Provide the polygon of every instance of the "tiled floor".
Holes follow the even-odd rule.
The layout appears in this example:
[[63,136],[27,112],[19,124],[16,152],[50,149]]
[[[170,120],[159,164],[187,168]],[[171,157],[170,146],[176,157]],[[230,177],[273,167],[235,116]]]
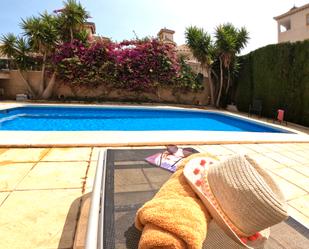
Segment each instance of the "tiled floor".
[[247,144],[241,145],[237,144],[233,145],[219,145],[215,147],[211,145],[199,146],[200,151],[209,151],[221,158],[236,153],[241,153],[248,154],[264,167],[275,179],[281,188],[282,188],[288,203],[291,215],[297,220],[309,228],[309,162],[309,143],[304,144]]
[[[44,148],[22,149],[0,149],[0,248],[22,249],[64,249],[73,248],[74,240],[76,249],[83,248],[88,209],[90,201],[90,194],[95,173],[97,156],[100,148],[94,147],[84,148]],[[221,158],[237,153],[245,153],[251,156],[272,174],[282,188],[287,198],[290,214],[303,224],[309,227],[309,143],[301,144],[258,144],[206,145],[195,146],[197,150],[210,152]],[[75,232],[78,226],[78,233]]]
[[86,182],[86,178],[90,163],[92,148],[65,148],[61,149],[57,148],[52,149],[48,148],[44,149],[0,149],[0,231],[1,237],[0,244],[0,248],[21,249],[19,248],[44,249],[63,249],[72,248],[83,195]]

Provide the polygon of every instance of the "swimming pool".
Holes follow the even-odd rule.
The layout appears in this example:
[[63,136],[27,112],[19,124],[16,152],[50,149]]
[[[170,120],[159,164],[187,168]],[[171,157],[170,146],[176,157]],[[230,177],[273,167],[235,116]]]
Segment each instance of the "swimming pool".
[[259,132],[282,133],[291,133],[289,131],[256,122],[246,119],[211,111],[196,110],[174,109],[146,108],[112,107],[46,107],[41,106],[31,107],[27,106],[0,110],[0,130],[7,131],[183,131],[187,130],[200,131],[217,131],[240,132]]

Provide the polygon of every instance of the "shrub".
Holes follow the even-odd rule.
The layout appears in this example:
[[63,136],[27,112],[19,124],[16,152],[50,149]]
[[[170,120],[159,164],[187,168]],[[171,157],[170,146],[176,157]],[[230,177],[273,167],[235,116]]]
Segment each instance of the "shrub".
[[109,44],[101,42],[94,43],[87,46],[78,40],[74,40],[73,44],[69,42],[61,44],[58,48],[53,58],[54,64],[57,70],[57,74],[59,78],[63,82],[67,84],[77,85],[96,86],[101,83],[104,78],[106,81],[106,73],[110,64],[108,52]]
[[115,58],[116,64],[116,72],[115,70],[116,81],[120,83],[123,88],[130,90],[153,91],[157,85],[171,85],[179,70],[179,65],[176,59],[176,54],[173,45],[163,43],[155,39],[147,39],[145,40],[141,40],[125,41],[115,45],[114,49],[111,52],[111,57]]
[[247,55],[241,57],[242,65],[237,82],[237,92],[236,97],[237,107],[242,111],[247,111],[252,99],[261,99],[263,103],[262,115],[269,117],[273,117],[273,110],[277,108],[287,106],[288,110],[286,118],[289,121],[309,126],[309,58],[309,40],[303,42],[276,44],[278,45],[270,45],[252,52]]
[[195,90],[201,89],[200,82],[195,81],[196,76],[184,62],[177,59],[176,53],[174,45],[163,43],[156,39],[146,39],[140,40],[124,41],[120,43],[105,42],[98,42],[92,43],[88,46],[76,40],[72,43],[62,43],[57,49],[53,59],[59,79],[65,84],[72,86],[84,85],[83,86],[95,87],[101,84],[110,85],[122,89],[133,91],[154,92],[158,86],[174,87]]
[[201,74],[197,74],[193,72],[190,66],[185,62],[184,58],[179,58],[180,70],[178,76],[175,81],[175,87],[178,88],[186,90],[190,90],[197,91],[203,89],[203,77]]

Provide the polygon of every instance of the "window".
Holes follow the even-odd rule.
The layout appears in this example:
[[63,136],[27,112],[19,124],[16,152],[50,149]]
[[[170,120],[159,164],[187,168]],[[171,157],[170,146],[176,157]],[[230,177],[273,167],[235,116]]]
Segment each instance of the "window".
[[309,12],[306,16],[306,24],[309,25]]
[[285,32],[291,29],[291,21],[289,20],[285,20],[279,23],[279,28],[280,32]]

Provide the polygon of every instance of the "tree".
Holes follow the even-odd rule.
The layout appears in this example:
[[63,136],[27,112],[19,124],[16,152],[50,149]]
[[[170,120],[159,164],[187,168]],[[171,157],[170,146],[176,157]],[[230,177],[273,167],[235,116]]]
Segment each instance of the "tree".
[[64,42],[68,42],[69,41],[72,43],[74,39],[78,38],[82,35],[80,33],[84,34],[83,30],[83,26],[86,21],[90,16],[89,14],[82,5],[78,2],[78,3],[74,0],[66,0],[68,1],[64,3],[64,8],[57,10],[53,11],[56,13],[60,13],[58,15],[59,20],[58,24],[59,26],[58,28],[62,30],[61,34],[61,38]]
[[[87,20],[88,14],[81,5],[74,0],[69,0],[64,3],[64,8],[55,12],[60,12],[60,14],[54,15],[45,12],[36,17],[34,16],[22,20],[20,25],[23,30],[22,37],[17,37],[12,34],[3,35],[0,40],[3,44],[0,48],[0,51],[14,61],[14,65],[18,70],[22,79],[26,85],[30,94],[35,98],[41,98],[46,99],[50,97],[55,83],[56,72],[50,59],[54,53],[57,45],[67,41],[73,42],[73,39],[77,37],[85,40],[85,32],[82,28],[82,24]],[[34,64],[40,66],[41,74],[39,87],[38,89],[34,89],[24,76],[24,72],[31,70]],[[47,68],[49,69],[49,73],[45,73]],[[50,75],[49,81],[45,78]]]
[[225,94],[227,94],[229,90],[230,86],[230,70],[231,64],[235,59],[236,54],[240,53],[241,49],[244,48],[247,43],[249,38],[247,30],[243,27],[240,29],[235,28],[230,22],[226,24],[220,25],[216,28],[215,33],[216,43],[215,41],[217,55],[220,63],[220,85],[218,94],[216,102],[216,106],[219,106],[223,88],[224,88],[224,69],[226,69],[228,74],[227,79],[227,83],[225,87]]
[[45,74],[47,61],[47,57],[51,55],[54,51],[57,44],[59,40],[59,32],[56,27],[58,21],[56,17],[45,12],[38,17],[32,17],[22,20],[21,26],[24,31],[24,36],[27,38],[32,51],[42,56],[41,81],[40,86],[36,95],[44,97],[49,97],[50,93],[49,92],[55,81],[55,73],[53,73],[48,83],[45,82]]
[[0,48],[1,48],[1,52],[6,55],[9,59],[12,59],[15,55],[16,50],[15,50],[14,46],[16,42],[17,39],[15,35],[11,33],[6,34],[8,35],[2,37],[1,40],[3,44],[2,45]]
[[186,43],[192,52],[194,57],[201,63],[202,70],[206,70],[208,75],[210,85],[211,103],[213,105],[215,104],[214,91],[214,87],[212,79],[212,66],[214,59],[214,48],[212,40],[210,35],[201,28],[199,28],[195,26],[191,26],[187,28],[186,29],[185,33]]
[[9,68],[15,67],[19,68],[18,72],[19,72],[21,77],[27,88],[30,93],[33,95],[34,91],[29,83],[24,77],[22,73],[22,71],[26,70],[27,68],[31,63],[30,64],[30,59],[27,55],[28,52],[29,54],[30,48],[28,44],[28,43],[25,39],[17,37],[14,34],[10,33],[1,37],[1,42],[4,43],[0,46],[0,50],[2,54],[6,55],[9,59]]

